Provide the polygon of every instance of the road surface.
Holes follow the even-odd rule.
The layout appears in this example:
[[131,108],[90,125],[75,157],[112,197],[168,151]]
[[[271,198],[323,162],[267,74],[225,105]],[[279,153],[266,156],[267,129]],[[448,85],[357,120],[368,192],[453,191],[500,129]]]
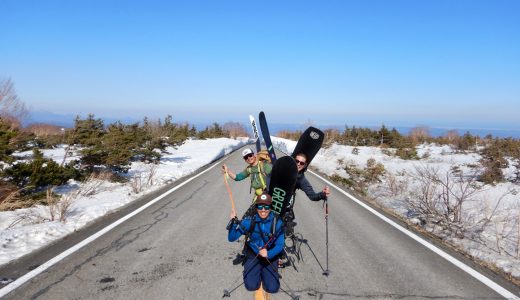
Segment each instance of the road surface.
[[[220,169],[221,161],[217,165],[84,247],[60,261],[7,295],[4,299],[221,299],[224,289],[231,290],[241,283],[242,266],[232,264],[233,260],[241,249],[242,243],[228,243],[225,227],[229,219],[230,203]],[[332,187],[330,200],[329,233],[329,277],[321,275],[326,267],[325,224],[322,202],[311,202],[300,190],[297,194],[295,211],[298,224],[295,230],[304,242],[300,244],[301,260],[295,264],[297,270],[290,267],[281,270],[282,280],[281,287],[290,294],[297,295],[302,299],[498,299],[504,298],[462,270],[380,219]],[[230,183],[239,214],[246,210],[252,198],[249,192],[249,180]],[[23,263],[10,265],[11,273],[21,275],[23,269],[32,261],[38,266],[42,258],[56,255],[52,249],[32,257],[26,257]],[[240,171],[245,165],[238,150],[223,160],[234,171]],[[251,293],[241,286],[231,293],[230,299],[252,299]],[[308,172],[307,176],[317,191],[326,184]],[[291,299],[288,295],[281,291],[271,299]],[[114,220],[103,220],[108,224]]]

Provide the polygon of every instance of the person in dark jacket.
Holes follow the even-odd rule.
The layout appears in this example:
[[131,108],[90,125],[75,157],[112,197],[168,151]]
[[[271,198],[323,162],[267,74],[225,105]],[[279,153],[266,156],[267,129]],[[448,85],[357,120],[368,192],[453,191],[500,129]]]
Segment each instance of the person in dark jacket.
[[295,189],[300,189],[305,192],[305,193],[310,200],[315,201],[323,200],[327,199],[327,198],[330,193],[329,187],[327,186],[324,187],[321,192],[316,193],[311,185],[305,177],[304,173],[307,168],[307,159],[305,154],[301,153],[296,155],[295,160],[297,165],[298,171],[297,181],[296,182]]
[[238,240],[240,236],[244,235],[249,236],[246,243],[247,249],[243,275],[244,283],[247,290],[252,291],[272,293],[277,293],[280,287],[278,268],[278,260],[283,248],[285,238],[283,230],[282,221],[275,217],[271,209],[271,198],[269,194],[264,193],[256,197],[255,205],[257,212],[252,218],[245,219],[238,221],[235,211],[231,213],[231,226],[229,226],[228,241],[232,242]]
[[285,215],[286,229],[286,235],[289,236],[294,233],[294,226],[296,226],[296,222],[294,222],[295,217],[293,209],[295,203],[296,189],[300,189],[306,194],[309,199],[313,201],[326,200],[330,194],[330,190],[328,186],[324,187],[321,192],[315,192],[314,189],[305,176],[305,172],[307,168],[307,159],[306,154],[300,153],[295,156],[295,160],[297,165],[298,173],[292,200],[288,207],[287,211]]

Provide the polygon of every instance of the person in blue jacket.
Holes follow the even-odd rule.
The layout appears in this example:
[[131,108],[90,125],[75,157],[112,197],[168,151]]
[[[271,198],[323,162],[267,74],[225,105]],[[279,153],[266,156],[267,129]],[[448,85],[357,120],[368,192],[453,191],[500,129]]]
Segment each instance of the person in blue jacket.
[[246,289],[250,291],[256,291],[262,289],[269,293],[277,293],[280,287],[278,268],[278,260],[284,244],[284,233],[282,221],[275,217],[271,209],[271,196],[266,193],[263,193],[256,198],[255,202],[256,214],[250,218],[245,219],[238,221],[235,213],[231,212],[231,226],[229,226],[228,241],[232,242],[238,240],[240,236],[246,235],[247,241],[246,240],[247,251],[244,266],[243,278]]

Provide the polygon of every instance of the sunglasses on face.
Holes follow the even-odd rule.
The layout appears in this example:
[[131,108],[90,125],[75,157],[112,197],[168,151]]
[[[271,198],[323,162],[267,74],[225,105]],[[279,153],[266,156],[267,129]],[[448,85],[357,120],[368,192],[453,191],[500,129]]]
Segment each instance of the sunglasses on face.
[[270,207],[270,205],[266,205],[258,204],[260,205],[256,205],[256,209],[260,210],[264,209],[266,210],[270,210],[271,205]]
[[302,161],[301,161],[297,159],[295,159],[295,160],[298,166],[299,165],[303,166],[307,163]]
[[250,158],[255,154],[251,153],[249,154],[248,154],[244,156],[243,155],[244,160],[246,160]]

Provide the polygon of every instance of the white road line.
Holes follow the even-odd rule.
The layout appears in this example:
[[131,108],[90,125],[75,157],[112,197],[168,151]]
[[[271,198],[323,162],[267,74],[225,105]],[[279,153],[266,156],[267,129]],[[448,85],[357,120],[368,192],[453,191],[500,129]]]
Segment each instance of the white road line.
[[33,278],[68,256],[74,253],[103,235],[144,210],[196,178],[202,175],[215,167],[221,161],[217,161],[212,166],[175,187],[167,191],[151,201],[114,222],[85,239],[53,258],[26,274],[19,278],[0,290],[0,297],[3,297]]
[[363,202],[354,197],[324,178],[312,171],[308,170],[310,172],[331,186],[332,186],[355,202],[374,214],[375,215],[392,226],[418,242],[464,271],[478,280],[499,294],[508,299],[520,299],[520,298],[515,295],[493,281],[447,253],[413,233],[411,232],[380,213]]

